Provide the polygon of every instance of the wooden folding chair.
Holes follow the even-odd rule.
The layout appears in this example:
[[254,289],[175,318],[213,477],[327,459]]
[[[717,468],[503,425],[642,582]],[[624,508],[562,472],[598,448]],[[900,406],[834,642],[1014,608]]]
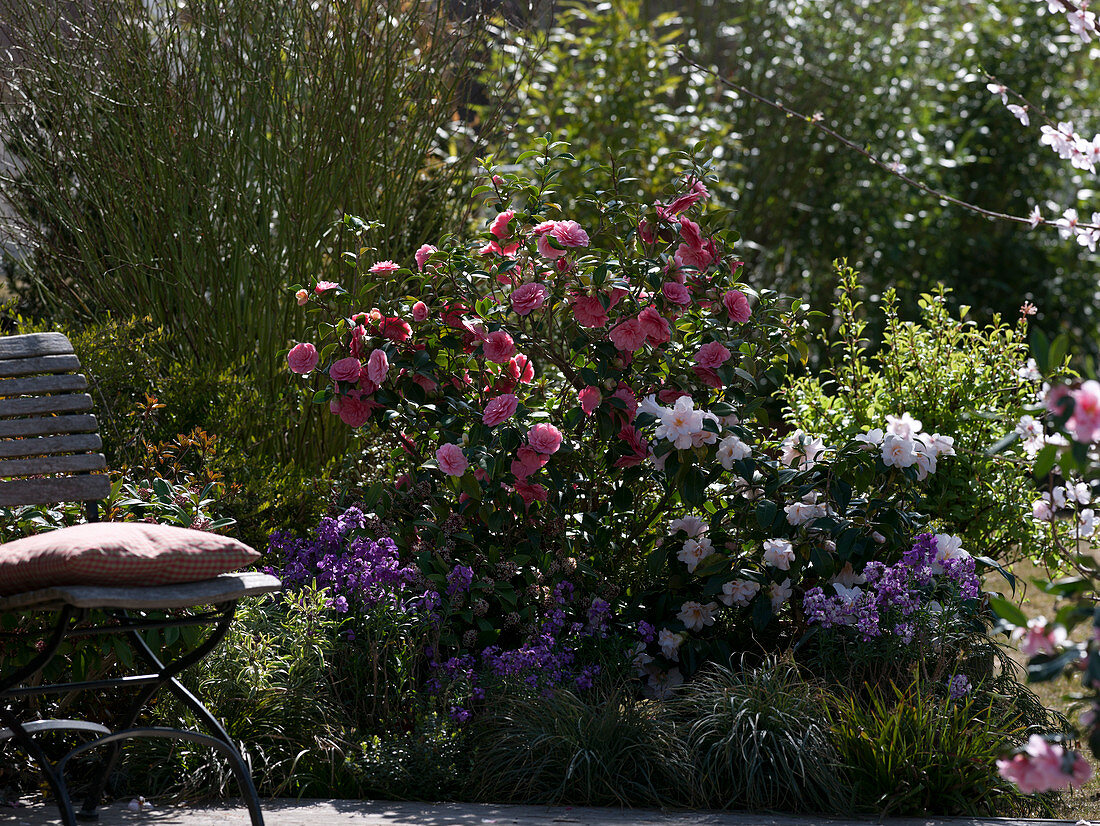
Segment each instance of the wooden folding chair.
[[[110,584],[48,583],[0,598],[0,612],[57,612],[42,650],[24,665],[0,677],[0,741],[12,739],[33,758],[55,797],[65,826],[76,826],[77,819],[92,821],[123,742],[138,737],[182,739],[211,746],[226,757],[239,783],[253,826],[263,826],[262,812],[247,764],[225,730],[195,695],[178,681],[179,674],[211,653],[228,632],[239,598],[280,589],[280,580],[262,573],[226,573],[199,581],[137,587]],[[0,506],[84,502],[90,523],[98,519],[98,504],[110,491],[95,417],[87,412],[93,404],[68,338],[58,333],[0,337],[0,480]],[[146,671],[114,678],[43,684],[41,675],[66,640],[77,636],[120,635],[128,641]],[[100,690],[135,689],[114,730],[88,721],[22,719],[12,700],[84,690]],[[142,709],[161,689],[167,689],[189,709],[205,732],[138,725]],[[108,748],[105,764],[77,814],[67,789],[65,774],[70,759],[102,746]],[[143,632],[200,625],[211,629],[201,644],[168,661],[146,643]],[[52,761],[34,735],[57,731],[81,732],[91,738]],[[62,544],[79,526],[48,535]],[[18,542],[0,546],[0,561],[7,548],[15,548]],[[159,526],[141,526],[156,535]]]

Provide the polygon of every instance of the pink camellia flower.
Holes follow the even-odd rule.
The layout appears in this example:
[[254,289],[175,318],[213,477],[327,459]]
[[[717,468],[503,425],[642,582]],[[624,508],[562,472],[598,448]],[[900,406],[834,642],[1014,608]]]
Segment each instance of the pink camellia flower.
[[519,241],[509,244],[502,245],[496,240],[492,240],[478,250],[478,254],[485,256],[494,255],[504,257],[513,257],[518,250],[520,245]]
[[313,290],[317,295],[333,289],[339,289],[340,285],[336,282],[324,281],[319,281]]
[[370,267],[369,272],[373,274],[390,274],[399,270],[400,266],[391,260],[386,260],[375,263]]
[[303,375],[310,373],[317,365],[319,361],[319,355],[314,345],[310,343],[299,343],[288,352],[288,366],[292,372]]
[[691,369],[704,385],[716,389],[721,389],[725,387],[724,383],[715,370],[711,368],[698,365],[693,365]]
[[713,341],[703,345],[695,355],[695,363],[702,367],[714,369],[719,367],[731,358],[731,352],[719,342]]
[[594,386],[588,386],[578,391],[578,397],[580,405],[585,415],[591,415],[594,410],[599,406],[602,401],[602,394],[599,388]]
[[298,306],[303,306],[307,304],[309,297],[309,293],[304,289],[300,289],[296,291],[295,295]]
[[428,244],[424,244],[415,252],[414,257],[418,270],[422,272],[427,262],[430,258],[432,254],[438,252],[435,246]]
[[731,320],[737,323],[743,323],[749,320],[751,313],[748,300],[743,293],[737,290],[730,290],[723,294],[722,298],[722,302]]
[[401,342],[407,341],[410,337],[412,332],[410,325],[399,317],[382,318],[379,327],[379,331],[381,335],[394,341]]
[[534,233],[537,237],[537,247],[540,254],[550,260],[556,260],[566,255],[569,248],[587,247],[589,243],[589,237],[576,221],[546,221],[534,228]]
[[433,380],[425,376],[418,374],[414,374],[412,377],[412,381],[423,389],[427,395],[434,393],[439,389],[439,385]]
[[609,318],[607,309],[603,305],[599,296],[582,295],[575,298],[572,306],[575,318],[578,324],[583,327],[593,328],[605,326],[608,322]]
[[515,487],[516,493],[520,495],[526,505],[530,505],[535,501],[548,502],[548,492],[546,488],[539,484],[527,482],[526,480],[517,480]]
[[687,288],[682,284],[675,281],[667,281],[662,286],[662,294],[668,302],[681,306],[685,306],[691,304],[691,295]]
[[625,413],[625,418],[627,422],[633,421],[636,415],[639,405],[636,397],[629,387],[625,383],[621,383],[612,395],[612,399],[616,399],[622,402],[623,408],[621,409],[615,406],[612,412],[617,413],[621,416]]
[[633,353],[641,349],[646,341],[646,335],[637,319],[628,319],[611,330],[610,339],[617,350]]
[[521,285],[512,292],[510,298],[513,308],[518,315],[525,316],[543,307],[548,295],[548,290],[544,284],[536,282]]
[[[1033,734],[1023,752],[1010,758],[997,760],[997,768],[1001,776],[1013,783],[1025,794],[1063,789],[1071,786],[1078,788],[1092,778],[1092,770],[1087,761],[1077,752],[1067,753],[1062,746],[1048,742],[1041,735]],[[1071,767],[1070,774],[1064,771],[1068,756]]]
[[1072,413],[1066,423],[1066,427],[1075,441],[1087,444],[1095,442],[1100,431],[1100,383],[1094,380],[1089,380],[1082,383],[1080,387],[1073,392],[1074,408]]
[[506,364],[515,354],[515,347],[512,337],[503,330],[497,330],[487,335],[483,343],[483,351],[486,359],[496,364]]
[[1045,405],[1048,411],[1057,416],[1064,415],[1069,405],[1069,401],[1072,397],[1072,390],[1066,385],[1058,385],[1051,388],[1050,389],[1045,400]]
[[347,396],[331,400],[330,405],[330,410],[339,416],[343,423],[352,428],[357,428],[365,424],[374,409],[382,406],[368,399],[360,399]]
[[530,475],[536,472],[547,464],[550,456],[540,453],[531,446],[525,445],[518,448],[517,457],[511,464],[511,471],[517,479],[525,479]]
[[680,217],[680,226],[681,236],[686,245],[693,248],[701,248],[704,243],[701,232],[700,226],[687,217]]
[[530,383],[534,377],[534,367],[529,358],[523,354],[516,354],[510,361],[506,369],[511,376],[516,380],[522,383]]
[[492,427],[509,419],[516,411],[518,407],[518,398],[513,394],[502,394],[489,401],[484,408],[482,421],[485,425]]
[[678,266],[691,268],[700,271],[706,270],[717,257],[717,249],[712,239],[707,239],[702,246],[697,247],[686,244],[680,244],[674,254],[673,259]]
[[514,210],[506,210],[496,216],[490,227],[490,233],[500,240],[504,240],[510,238],[512,234],[509,225],[515,215]]
[[634,467],[645,461],[649,456],[649,445],[642,433],[635,427],[631,425],[626,425],[619,431],[619,438],[624,441],[630,450],[629,453],[617,459],[614,463],[615,467]]
[[381,385],[384,381],[389,368],[389,364],[387,354],[382,349],[374,349],[370,355],[366,366],[367,378],[376,385]]
[[638,317],[638,321],[649,343],[654,346],[658,346],[669,341],[671,336],[671,329],[669,323],[654,307],[650,306],[642,310]]
[[333,381],[340,382],[357,382],[361,372],[361,364],[358,358],[348,357],[335,362],[330,366],[329,374]]
[[548,423],[539,423],[530,428],[527,434],[528,443],[535,450],[544,455],[552,455],[560,448],[563,437],[561,431],[553,425]]
[[429,312],[427,305],[422,301],[416,301],[411,310],[414,321],[421,322],[427,319]]
[[469,465],[468,461],[459,445],[452,443],[445,443],[436,450],[435,455],[440,469],[445,473],[452,476],[462,476]]

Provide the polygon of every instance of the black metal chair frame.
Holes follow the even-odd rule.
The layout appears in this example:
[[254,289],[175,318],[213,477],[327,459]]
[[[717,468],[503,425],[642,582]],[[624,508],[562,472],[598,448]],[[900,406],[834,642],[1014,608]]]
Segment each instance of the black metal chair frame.
[[[264,826],[259,799],[246,761],[221,724],[177,676],[210,654],[227,635],[240,597],[278,590],[278,579],[263,574],[230,574],[201,582],[148,588],[58,587],[28,594],[26,604],[0,597],[0,611],[57,611],[57,618],[41,650],[29,662],[7,675],[0,674],[0,742],[13,739],[35,762],[57,802],[64,826],[76,826],[78,820],[97,820],[96,811],[125,741],[137,738],[170,738],[208,745],[227,758],[254,826]],[[31,684],[51,662],[67,639],[101,635],[119,635],[126,639],[148,672],[111,678],[50,684]],[[121,717],[121,725],[114,731],[97,723],[78,720],[20,720],[9,701],[52,694],[117,688],[136,689],[136,694]],[[43,355],[71,359],[48,373],[56,373],[75,362],[68,340],[56,333],[0,338],[0,376],[28,374],[30,367],[2,371],[4,358],[21,358],[26,365],[43,363]],[[141,712],[158,693],[166,689],[188,708],[205,732],[137,725]],[[204,625],[212,628],[204,640],[174,659],[165,661],[147,644],[142,632]],[[64,775],[71,759],[97,748],[108,748],[104,764],[88,790],[79,813],[75,810]],[[32,495],[48,496],[50,490],[88,489],[87,482],[98,478],[106,485],[106,477],[75,476],[61,481],[54,478],[0,482],[0,504],[25,503],[25,489],[36,485],[49,488]],[[58,731],[81,732],[94,738],[76,746],[53,762],[34,735]],[[39,396],[54,403],[51,409],[40,411],[49,416],[75,409],[66,396]],[[184,617],[149,616],[145,613],[168,611],[179,608],[201,609]],[[87,625],[92,611],[106,611],[114,624]],[[98,518],[98,503],[82,495],[90,522]],[[24,455],[29,448],[21,441],[14,455]],[[18,392],[25,394],[27,379],[19,378]],[[27,398],[13,400],[21,414]],[[35,426],[32,434],[43,435],[45,429]],[[0,400],[0,407],[13,404],[12,400]],[[31,502],[64,501],[42,498]],[[59,389],[49,385],[44,393]],[[17,636],[7,632],[0,639]]]

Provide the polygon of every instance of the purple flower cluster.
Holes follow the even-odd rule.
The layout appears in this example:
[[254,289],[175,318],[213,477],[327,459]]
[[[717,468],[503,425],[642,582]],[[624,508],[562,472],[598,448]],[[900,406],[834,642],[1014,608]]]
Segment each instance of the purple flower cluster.
[[949,699],[956,700],[963,698],[970,692],[972,687],[969,679],[967,675],[960,673],[954,675],[948,679],[948,687]]
[[472,568],[462,565],[457,565],[446,575],[447,585],[446,594],[452,597],[459,593],[464,593],[468,592],[472,583],[474,575]]
[[436,594],[412,587],[422,581],[417,566],[401,562],[396,544],[389,537],[372,538],[367,535],[368,519],[360,509],[352,507],[339,516],[322,518],[314,535],[305,539],[297,538],[287,532],[275,532],[269,539],[269,551],[282,559],[281,567],[270,566],[264,570],[279,576],[288,587],[301,587],[316,582],[317,587],[327,589],[330,607],[344,614],[352,603],[368,607],[382,603],[428,609],[439,600]]
[[828,594],[820,587],[809,589],[805,594],[803,606],[808,622],[827,628],[842,626],[854,627],[864,640],[881,636],[886,628],[907,645],[915,634],[914,615],[923,609],[932,610],[935,596],[956,596],[964,600],[978,597],[979,587],[972,556],[958,549],[952,556],[940,551],[938,538],[931,534],[921,534],[899,562],[891,566],[875,561],[867,563],[862,573],[864,588],[833,584],[834,594]]

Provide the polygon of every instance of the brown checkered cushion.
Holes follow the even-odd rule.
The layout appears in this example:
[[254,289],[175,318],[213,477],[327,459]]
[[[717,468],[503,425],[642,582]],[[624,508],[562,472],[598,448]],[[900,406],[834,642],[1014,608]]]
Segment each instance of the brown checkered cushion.
[[205,580],[254,562],[260,556],[255,550],[234,539],[206,532],[154,524],[98,522],[79,525],[33,536],[0,545],[0,597],[47,587],[66,585],[153,586]]

